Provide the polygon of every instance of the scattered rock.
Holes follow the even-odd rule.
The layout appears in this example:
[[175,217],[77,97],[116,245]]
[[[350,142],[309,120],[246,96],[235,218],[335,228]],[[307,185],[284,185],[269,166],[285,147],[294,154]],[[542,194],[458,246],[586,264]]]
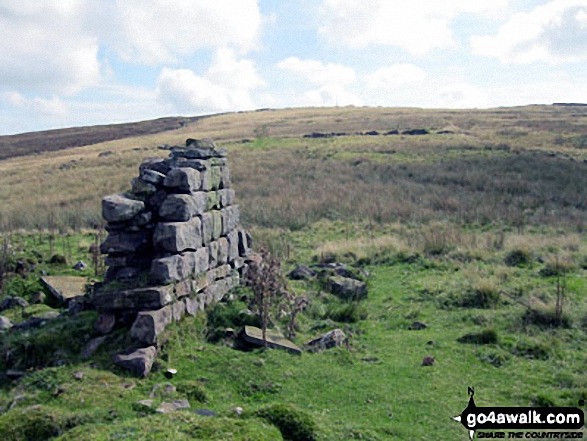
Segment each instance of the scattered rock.
[[119,366],[135,374],[146,378],[150,372],[157,354],[157,349],[153,346],[127,351],[127,353],[118,354],[114,358],[114,363]]
[[82,359],[86,360],[92,357],[92,356],[99,348],[105,341],[107,337],[102,335],[101,337],[97,337],[89,341],[85,346],[81,352]]
[[435,360],[434,356],[425,356],[422,361],[422,366],[430,366],[434,365],[435,361]]
[[74,373],[73,372],[73,376],[76,380],[81,381],[83,378],[83,372],[79,371],[78,371]]
[[58,318],[60,315],[60,313],[56,311],[49,311],[39,316],[31,318],[14,326],[10,329],[13,331],[20,330],[27,330],[39,328],[45,325],[49,321]]
[[87,267],[86,263],[81,260],[80,260],[72,267],[74,270],[81,271],[87,269]]
[[425,324],[421,322],[417,321],[414,321],[408,328],[408,330],[422,330],[427,328],[428,326]]
[[304,265],[299,265],[291,271],[287,276],[292,280],[307,280],[316,277],[316,272]]
[[243,412],[243,408],[239,406],[235,407],[234,406],[233,410],[236,414],[236,415],[240,417],[241,416]]
[[[172,379],[177,373],[177,370],[175,369],[169,368],[165,373],[165,377],[168,379]],[[172,385],[168,385],[167,387],[166,385],[166,391],[168,387]]]
[[[166,384],[163,390],[164,390],[164,393],[170,395],[176,393],[176,387],[169,383],[167,384]],[[171,369],[166,372],[173,371],[175,371],[175,373],[178,372],[174,369]]]
[[370,130],[372,131],[368,131],[364,133],[364,135],[371,136],[375,136],[379,135],[379,132],[378,132],[374,130]]
[[0,330],[6,330],[10,329],[14,325],[12,321],[9,319],[3,316],[0,316]]
[[166,402],[162,402],[155,412],[162,413],[168,413],[175,412],[179,410],[189,408],[191,407],[188,401],[184,399],[176,400],[170,403]]
[[344,345],[348,342],[346,335],[341,329],[335,329],[328,332],[319,337],[308,342],[307,345],[311,347],[314,351],[319,351],[336,347]]
[[402,135],[425,135],[429,134],[429,131],[425,129],[409,129],[411,130],[406,130],[401,132]]
[[70,316],[74,316],[83,311],[85,307],[85,302],[82,296],[76,297],[71,299],[68,303],[68,313]]
[[113,152],[111,151],[103,151],[98,154],[98,157],[105,157],[113,154]]
[[5,374],[7,378],[14,381],[15,380],[17,380],[25,376],[26,374],[26,372],[18,370],[8,369]]
[[46,298],[46,294],[44,292],[40,291],[34,293],[30,295],[31,301],[31,303],[36,304],[40,304],[44,303]]
[[29,306],[29,304],[24,298],[20,297],[15,297],[9,296],[0,302],[0,312],[5,310],[12,309],[18,307],[25,308]]
[[214,417],[218,415],[214,412],[210,410],[206,409],[196,409],[194,412],[199,415],[202,416]]
[[94,330],[99,333],[104,335],[110,333],[114,327],[116,322],[116,316],[111,313],[102,313],[98,318],[94,325]]
[[389,131],[384,133],[385,136],[394,135],[399,135],[399,131],[397,130],[391,130]]
[[[285,338],[282,334],[275,330],[266,330],[266,337],[267,347],[274,348],[283,349],[295,354],[300,355],[302,350]],[[258,346],[262,346],[264,345],[262,337],[262,330],[256,327],[250,326],[245,326],[241,337],[248,343]]]
[[334,276],[327,279],[328,289],[331,293],[343,299],[350,300],[358,300],[366,298],[367,294],[367,288],[365,283],[351,278],[340,276]]

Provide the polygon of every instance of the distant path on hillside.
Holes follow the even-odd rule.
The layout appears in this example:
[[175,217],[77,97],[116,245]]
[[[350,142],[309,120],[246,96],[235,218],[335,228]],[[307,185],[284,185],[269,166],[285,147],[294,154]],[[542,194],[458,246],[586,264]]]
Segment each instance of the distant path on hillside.
[[49,151],[54,151],[83,146],[120,139],[158,133],[178,129],[199,120],[218,115],[205,115],[193,117],[166,117],[153,120],[129,123],[78,127],[26,133],[13,135],[0,136],[0,160]]

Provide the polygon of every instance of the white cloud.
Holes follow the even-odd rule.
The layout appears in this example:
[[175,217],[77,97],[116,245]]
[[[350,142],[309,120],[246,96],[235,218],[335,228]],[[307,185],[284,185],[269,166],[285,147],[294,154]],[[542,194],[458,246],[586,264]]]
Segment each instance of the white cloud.
[[98,42],[86,29],[84,25],[87,19],[83,1],[69,0],[64,1],[52,0],[41,2],[24,2],[16,0],[3,0],[0,7],[0,84],[12,89],[23,90],[40,93],[58,93],[71,94],[97,83],[100,77],[100,65],[98,59]]
[[496,35],[475,37],[471,38],[472,53],[498,58],[504,63],[521,64],[543,61],[552,63],[569,62],[587,60],[587,0],[553,0],[549,3],[537,7],[532,11],[515,14],[499,29]]
[[245,53],[257,45],[262,19],[256,0],[220,0],[210,1],[176,0],[172,2],[164,0],[117,0],[111,13],[115,31],[111,40],[112,44],[125,61],[149,64],[153,65],[164,62],[175,62],[181,56],[191,54],[200,49],[232,46]]
[[252,90],[264,84],[263,80],[258,76],[253,61],[244,59],[238,60],[234,51],[227,49],[219,49],[216,54],[208,71],[203,77],[188,69],[163,69],[158,79],[157,96],[159,101],[169,105],[175,110],[186,113],[200,112],[228,111],[250,109],[255,107],[251,94]]
[[[346,105],[352,104],[357,105],[362,101],[355,95],[347,90],[348,86],[352,85],[355,81],[356,75],[353,69],[340,64],[330,63],[325,64],[317,60],[302,60],[297,57],[290,57],[279,62],[277,67],[292,74],[296,77],[317,87],[316,89],[307,90],[294,96],[292,105],[299,106],[323,106]],[[291,82],[295,86],[297,82]]]
[[426,73],[420,68],[412,64],[404,63],[400,63],[389,66],[380,68],[366,76],[367,85],[372,88],[379,88],[392,87],[406,84],[422,82],[426,79]]
[[32,98],[27,98],[15,91],[10,91],[2,94],[2,101],[9,106],[23,110],[33,114],[40,114],[40,115],[54,118],[63,117],[67,112],[67,107],[65,103],[56,96],[49,98],[36,97]]
[[291,72],[301,77],[312,84],[325,86],[335,84],[341,86],[351,84],[355,79],[355,72],[351,68],[338,64],[331,63],[325,64],[316,60],[302,60],[296,57],[290,57],[277,63],[277,67]]
[[462,13],[495,16],[503,14],[509,4],[509,0],[409,0],[323,0],[321,10],[319,32],[333,45],[357,49],[373,45],[385,45],[401,47],[415,54],[422,55],[433,49],[451,47],[454,43],[450,26],[453,19]]

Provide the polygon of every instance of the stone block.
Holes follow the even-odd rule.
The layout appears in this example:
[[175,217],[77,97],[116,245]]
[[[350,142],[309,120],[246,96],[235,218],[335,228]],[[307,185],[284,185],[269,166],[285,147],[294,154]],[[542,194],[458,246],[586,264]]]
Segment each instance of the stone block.
[[173,316],[173,309],[171,305],[165,307],[157,310],[139,312],[130,330],[130,334],[133,339],[146,344],[153,345],[157,345],[157,338],[164,330],[166,326],[172,322]]
[[221,205],[220,200],[220,196],[217,191],[211,191],[207,192],[207,210],[209,211],[215,209],[219,209]]
[[230,188],[231,186],[230,172],[229,167],[225,166],[221,167],[220,186],[220,188]]
[[238,205],[233,205],[225,208],[221,210],[222,226],[222,235],[226,235],[234,230],[238,227],[240,220],[240,211]]
[[222,219],[221,212],[217,210],[215,210],[210,212],[212,215],[213,222],[212,227],[213,227],[212,232],[212,240],[217,240],[222,234]]
[[132,194],[142,198],[148,197],[154,194],[158,189],[152,184],[145,181],[140,178],[133,178],[131,182],[132,190]]
[[217,242],[218,243],[218,247],[217,262],[218,265],[223,265],[227,263],[228,261],[228,256],[229,248],[228,239],[225,237],[220,237]]
[[216,191],[219,196],[220,207],[223,208],[233,205],[235,198],[235,192],[233,189],[227,188]]
[[189,277],[195,272],[196,263],[195,254],[196,253],[187,251],[183,253],[156,259],[152,261],[149,277],[152,282],[160,284],[166,284],[175,281],[180,281]]
[[214,268],[217,266],[218,262],[218,252],[219,246],[217,241],[213,241],[208,244],[209,256],[209,266],[210,268]]
[[214,226],[213,224],[214,220],[211,212],[205,212],[201,217],[202,232],[202,236],[203,244],[208,245],[212,240]]
[[166,176],[162,173],[155,170],[148,169],[144,169],[141,173],[140,176],[143,181],[147,182],[156,186],[160,185],[162,183]]
[[114,363],[119,366],[132,372],[133,373],[142,377],[147,377],[151,370],[152,366],[157,354],[157,349],[153,346],[132,350],[125,353],[119,354],[114,357]]
[[196,315],[199,310],[199,302],[194,298],[187,297],[183,299],[183,301],[185,305],[185,312],[192,317]]
[[207,274],[207,277],[209,281],[209,283],[211,283],[217,280],[226,278],[227,277],[231,274],[232,269],[230,265],[223,265],[209,270]]
[[118,194],[116,195],[111,195],[107,196],[102,199],[102,215],[105,220],[109,222],[117,222],[130,220],[139,213],[144,210],[145,206],[143,202],[141,201],[131,199],[123,195]]
[[182,301],[184,300],[173,303],[171,306],[172,312],[172,317],[175,322],[179,322],[184,316],[186,312],[186,305],[184,301]]
[[202,247],[195,252],[195,260],[194,275],[198,276],[204,274],[210,268],[209,259],[209,252],[208,247]]
[[206,210],[207,198],[205,193],[201,192],[197,192],[192,194],[169,194],[162,203],[159,209],[159,216],[167,221],[187,221],[193,217],[193,216],[202,214]]
[[184,167],[179,168],[172,168],[167,175],[164,181],[164,186],[181,193],[193,193],[197,191],[201,188],[201,179],[200,172],[194,168]]
[[97,310],[102,311],[127,310],[148,310],[159,309],[171,303],[173,298],[173,290],[172,286],[156,286],[154,287],[139,288],[126,290],[112,291],[98,290],[94,295],[92,299],[92,304]]
[[135,253],[139,251],[149,249],[151,245],[151,235],[149,231],[143,230],[135,232],[116,231],[110,233],[104,242],[100,245],[100,252],[103,254],[114,254]]
[[232,262],[239,257],[238,237],[238,233],[237,229],[232,231],[227,234],[228,248],[228,262]]
[[201,220],[197,217],[194,217],[186,222],[158,223],[153,234],[153,240],[155,248],[175,253],[181,252],[187,250],[196,250],[202,246]]

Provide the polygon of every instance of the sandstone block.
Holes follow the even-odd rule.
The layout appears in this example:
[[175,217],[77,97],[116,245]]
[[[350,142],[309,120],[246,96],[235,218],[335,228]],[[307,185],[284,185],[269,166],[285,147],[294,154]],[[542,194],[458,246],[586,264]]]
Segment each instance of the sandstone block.
[[214,220],[211,212],[207,212],[202,215],[201,219],[202,229],[202,239],[204,245],[208,245],[212,240],[214,226],[213,224]]
[[195,252],[185,252],[183,253],[156,259],[152,261],[149,277],[154,283],[165,284],[175,281],[180,281],[189,277],[195,270]]
[[175,253],[181,252],[187,250],[195,250],[202,246],[201,222],[198,217],[194,217],[186,222],[158,223],[154,231],[153,238],[154,245],[156,248]]
[[144,209],[145,207],[143,202],[131,199],[123,195],[118,194],[116,195],[111,195],[107,196],[102,199],[102,215],[105,220],[109,222],[117,222],[130,220]]
[[221,236],[222,232],[222,219],[221,212],[217,210],[215,210],[210,212],[212,215],[213,223],[212,228],[213,226],[212,233],[212,240],[216,240]]
[[135,253],[139,251],[148,249],[150,247],[151,237],[150,233],[148,231],[142,230],[143,231],[131,232],[118,231],[110,233],[104,242],[100,245],[100,252],[103,254],[114,254],[118,253],[122,254],[127,253]]
[[218,265],[223,265],[227,263],[228,261],[228,256],[229,248],[228,239],[225,237],[220,237],[217,242],[218,243],[218,247],[217,262]]
[[209,268],[213,268],[217,266],[218,256],[218,242],[217,241],[213,241],[208,244],[209,255]]
[[218,191],[218,192],[220,203],[221,208],[224,208],[234,204],[235,196],[235,191],[232,189],[227,188],[219,190]]
[[172,307],[170,305],[160,309],[152,311],[143,311],[139,312],[131,328],[130,334],[132,338],[146,344],[153,345],[157,344],[157,338],[164,330],[167,325],[171,323],[172,319]]
[[229,232],[227,236],[228,246],[228,262],[232,262],[239,257],[238,234],[238,230],[234,230]]
[[147,377],[151,370],[152,366],[157,354],[157,349],[153,346],[133,350],[126,353],[119,354],[114,357],[114,363],[119,366],[132,372],[133,373],[142,377]]
[[159,209],[159,216],[167,221],[187,221],[193,217],[193,216],[202,214],[206,210],[207,198],[205,193],[201,192],[197,192],[193,194],[169,194],[162,203]]
[[172,168],[164,180],[164,186],[183,193],[192,193],[198,191],[201,187],[201,179],[200,172],[194,168],[184,167],[179,168]]
[[129,310],[148,310],[159,309],[171,303],[173,296],[173,288],[170,286],[156,286],[154,287],[139,288],[119,291],[108,291],[100,290],[95,293],[92,299],[92,303],[95,308],[100,311]]

